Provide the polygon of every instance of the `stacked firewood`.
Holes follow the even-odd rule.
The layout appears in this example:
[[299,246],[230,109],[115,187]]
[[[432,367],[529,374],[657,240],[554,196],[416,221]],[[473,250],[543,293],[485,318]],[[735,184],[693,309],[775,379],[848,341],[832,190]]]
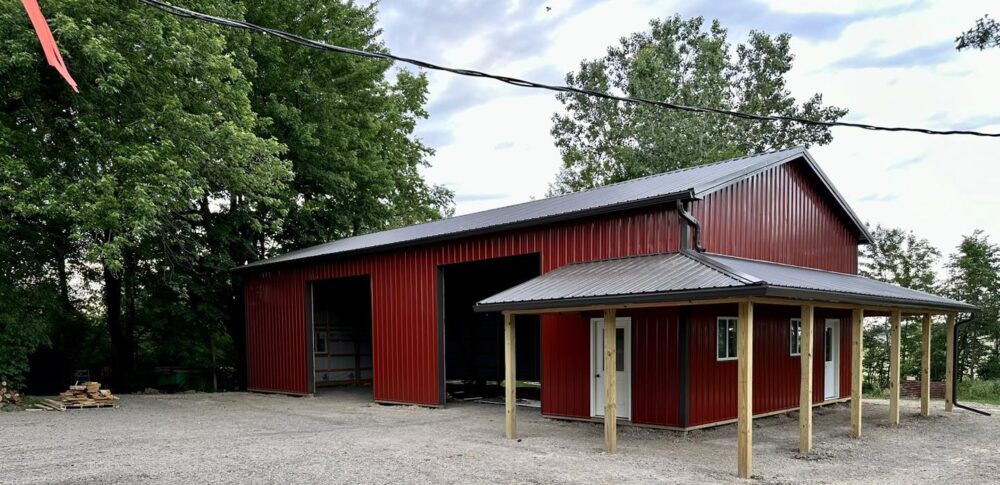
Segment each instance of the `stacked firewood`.
[[114,396],[110,390],[102,389],[99,382],[89,381],[82,384],[78,383],[70,386],[68,390],[60,394],[60,400],[68,407],[112,407],[117,406],[118,397]]
[[16,405],[20,404],[21,400],[20,394],[9,389],[8,389],[6,380],[5,381],[0,382],[0,408],[1,408],[7,405]]
[[81,384],[77,382],[59,395],[59,400],[43,399],[34,404],[35,409],[44,410],[64,411],[68,409],[79,408],[109,407],[114,408],[118,407],[117,402],[119,398],[113,395],[110,390],[102,390],[100,382],[85,382]]

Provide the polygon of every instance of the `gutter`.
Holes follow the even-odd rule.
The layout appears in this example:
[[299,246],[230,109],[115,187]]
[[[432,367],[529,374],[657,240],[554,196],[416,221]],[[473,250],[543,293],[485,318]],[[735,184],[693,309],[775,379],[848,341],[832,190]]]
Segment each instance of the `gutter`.
[[[958,391],[958,372],[952,374],[952,402],[953,406],[980,414],[986,416],[992,416],[988,412],[960,404],[957,399]],[[957,322],[954,327],[952,337],[955,344],[952,350],[953,354],[952,356],[955,366],[958,366],[959,348],[958,332],[960,326],[971,322],[974,317],[974,313],[970,313],[969,317]]]
[[[683,200],[679,198],[676,202],[676,209],[680,217],[690,225],[694,231],[694,248],[697,253],[704,253],[705,251],[701,241],[701,230],[700,223],[689,211],[690,202],[692,199]],[[682,241],[681,242],[681,249],[687,249],[690,242],[690,238],[686,231],[681,230]]]

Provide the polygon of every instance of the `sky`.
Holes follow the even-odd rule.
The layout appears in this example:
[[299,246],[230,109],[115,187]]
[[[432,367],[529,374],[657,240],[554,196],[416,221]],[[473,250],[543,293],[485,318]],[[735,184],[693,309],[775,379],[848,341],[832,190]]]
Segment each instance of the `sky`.
[[[718,18],[729,31],[730,44],[743,42],[750,30],[791,34],[795,65],[786,78],[791,92],[799,101],[821,92],[827,104],[851,109],[845,120],[864,123],[1000,132],[1000,50],[956,52],[953,40],[987,13],[1000,18],[1000,1],[857,0],[825,1],[793,0],[651,0],[565,1],[381,0],[379,17],[385,42],[393,53],[456,67],[463,67],[557,84],[584,59],[598,59],[623,36],[648,29],[649,19],[673,16]],[[1000,243],[1000,139],[889,133],[835,127],[833,143],[809,148],[814,157],[863,221],[912,230],[948,255],[972,231],[980,228]],[[419,124],[416,135],[436,151],[424,173],[428,181],[454,189],[456,214],[463,214],[544,197],[560,166],[560,156],[550,133],[552,116],[563,109],[552,93],[504,85],[493,81],[429,71],[428,119]]]

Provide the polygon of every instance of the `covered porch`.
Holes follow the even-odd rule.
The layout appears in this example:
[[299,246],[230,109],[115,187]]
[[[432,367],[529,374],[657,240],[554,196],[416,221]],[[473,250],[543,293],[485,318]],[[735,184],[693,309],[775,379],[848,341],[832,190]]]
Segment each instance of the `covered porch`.
[[[889,418],[890,424],[899,424],[900,349],[901,323],[904,316],[918,316],[922,321],[921,414],[930,414],[930,351],[932,323],[936,317],[948,326],[946,411],[952,411],[953,339],[957,313],[973,311],[968,304],[851,275],[690,251],[568,265],[478,302],[476,311],[502,311],[504,315],[505,345],[505,435],[513,440],[517,435],[515,331],[519,315],[599,315],[594,329],[600,347],[591,355],[604,361],[597,369],[619,369],[622,340],[619,316],[643,309],[687,309],[705,306],[733,308],[733,318],[722,317],[715,338],[719,347],[718,360],[733,360],[736,367],[736,399],[733,403],[738,431],[737,450],[738,477],[747,478],[753,475],[753,419],[755,415],[754,394],[754,319],[755,309],[780,307],[799,318],[790,335],[798,370],[799,451],[805,453],[812,451],[813,409],[817,402],[814,363],[816,348],[816,313],[837,311],[849,316],[849,373],[849,398],[851,405],[850,435],[860,439],[863,427],[861,400],[862,386],[863,320],[867,315],[891,318]],[[605,448],[613,454],[617,449],[620,392],[617,372],[606,372],[599,381],[602,395],[591,401],[602,406]],[[684,392],[687,377],[681,372],[681,395],[677,397],[683,418],[681,428],[690,429],[686,407],[700,405]],[[682,340],[677,350],[682,354],[697,351]],[[689,323],[677,321],[681,335]],[[768,347],[775,342],[761,342]]]

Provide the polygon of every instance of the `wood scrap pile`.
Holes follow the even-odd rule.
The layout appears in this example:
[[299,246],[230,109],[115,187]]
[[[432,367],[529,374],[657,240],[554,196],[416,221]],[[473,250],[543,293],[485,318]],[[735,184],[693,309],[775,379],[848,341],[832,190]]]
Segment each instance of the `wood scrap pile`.
[[113,395],[110,390],[102,389],[99,382],[88,381],[81,384],[79,382],[70,386],[68,390],[60,393],[58,401],[50,399],[44,399],[34,405],[37,409],[64,411],[68,409],[81,408],[96,408],[109,407],[114,408],[118,407],[118,397]]
[[9,389],[8,389],[6,380],[0,383],[0,408],[1,408],[7,405],[16,405],[20,404],[21,400],[20,394]]

